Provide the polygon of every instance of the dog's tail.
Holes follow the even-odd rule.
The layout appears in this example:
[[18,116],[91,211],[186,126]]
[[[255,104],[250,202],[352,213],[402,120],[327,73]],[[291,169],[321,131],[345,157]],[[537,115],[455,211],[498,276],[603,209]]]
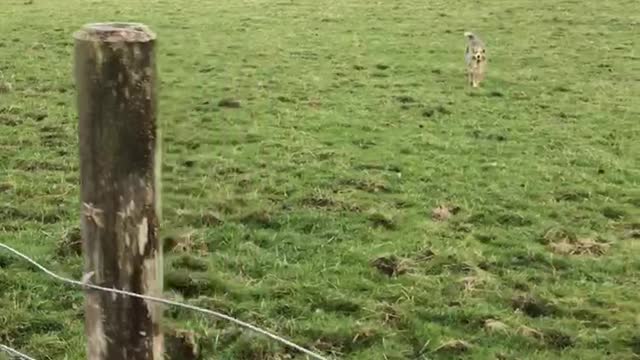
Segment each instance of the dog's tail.
[[476,35],[474,33],[467,31],[465,33],[464,31],[464,36],[469,40],[474,40],[476,39]]

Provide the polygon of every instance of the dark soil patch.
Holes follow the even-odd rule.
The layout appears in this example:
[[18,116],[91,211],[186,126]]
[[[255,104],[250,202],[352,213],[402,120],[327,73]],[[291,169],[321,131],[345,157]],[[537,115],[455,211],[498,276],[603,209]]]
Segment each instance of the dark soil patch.
[[402,96],[397,96],[395,97],[396,101],[401,102],[399,103],[405,104],[416,103],[416,101],[413,97],[406,95],[400,95]]
[[408,270],[408,269],[404,260],[394,255],[388,256],[383,256],[376,259],[372,261],[372,266],[373,266],[382,273],[390,277],[405,274]]
[[602,215],[611,220],[619,220],[625,217],[627,213],[623,210],[618,208],[610,207],[606,207],[602,209]]
[[192,331],[184,330],[174,330],[172,331],[167,331],[165,338],[166,354],[169,360],[200,360],[198,343],[195,335]]
[[56,249],[56,255],[61,257],[74,256],[78,256],[82,254],[82,241],[81,232],[80,228],[76,227],[66,232],[58,243]]
[[560,350],[568,348],[574,346],[575,341],[572,336],[569,335],[562,331],[554,329],[548,329],[542,331],[544,341],[549,347]]
[[267,210],[255,210],[242,217],[240,220],[241,223],[245,225],[255,227],[276,229],[280,227],[280,225]]
[[388,230],[393,230],[397,228],[397,225],[393,217],[387,214],[376,212],[369,215],[369,221],[376,227],[381,227]]
[[219,226],[220,225],[224,223],[222,216],[218,213],[213,211],[209,211],[201,215],[200,220],[200,224],[204,226],[211,227]]
[[224,108],[240,108],[241,106],[241,102],[236,99],[226,98],[224,99],[223,99],[218,102],[218,106]]
[[522,311],[525,314],[530,317],[541,317],[554,315],[558,313],[558,309],[553,305],[545,300],[531,295],[520,295],[512,298],[512,306],[514,309]]

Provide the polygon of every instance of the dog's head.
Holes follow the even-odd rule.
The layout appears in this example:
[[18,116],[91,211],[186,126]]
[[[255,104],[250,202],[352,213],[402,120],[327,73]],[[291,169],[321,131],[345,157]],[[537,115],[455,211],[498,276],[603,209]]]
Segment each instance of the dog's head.
[[486,49],[482,46],[472,46],[470,49],[471,58],[472,58],[474,62],[479,63],[486,61]]

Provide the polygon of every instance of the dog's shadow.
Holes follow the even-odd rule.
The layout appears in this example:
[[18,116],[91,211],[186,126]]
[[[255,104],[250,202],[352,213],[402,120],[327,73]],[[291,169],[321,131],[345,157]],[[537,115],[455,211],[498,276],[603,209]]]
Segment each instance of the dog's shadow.
[[515,82],[498,77],[491,78],[488,78],[483,81],[478,88],[473,88],[466,82],[462,82],[468,96],[473,97],[500,98],[508,98],[511,100],[525,100],[529,98],[523,91],[519,85]]
[[450,68],[435,68],[428,70],[435,79],[435,83],[447,88],[446,92],[464,92],[469,97],[497,99],[504,98],[511,100],[528,100],[530,98],[519,83],[510,79],[506,79],[498,74],[494,73],[494,76],[488,75],[478,88],[474,88],[467,82],[466,71]]

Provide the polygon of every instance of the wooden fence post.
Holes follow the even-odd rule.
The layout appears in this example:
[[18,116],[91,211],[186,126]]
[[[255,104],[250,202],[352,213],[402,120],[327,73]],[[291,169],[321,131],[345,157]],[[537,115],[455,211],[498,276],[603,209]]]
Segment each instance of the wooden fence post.
[[[79,141],[82,215],[81,220],[85,273],[94,272],[90,280],[93,284],[120,289],[140,294],[160,296],[162,292],[162,248],[158,234],[159,218],[159,133],[157,129],[155,34],[142,24],[126,23],[87,24],[75,34],[75,74],[79,120]],[[87,290],[85,300],[85,326],[88,339],[87,354],[89,360],[160,360],[163,356],[163,339],[160,323],[162,311],[159,305],[141,299],[91,290]]]

